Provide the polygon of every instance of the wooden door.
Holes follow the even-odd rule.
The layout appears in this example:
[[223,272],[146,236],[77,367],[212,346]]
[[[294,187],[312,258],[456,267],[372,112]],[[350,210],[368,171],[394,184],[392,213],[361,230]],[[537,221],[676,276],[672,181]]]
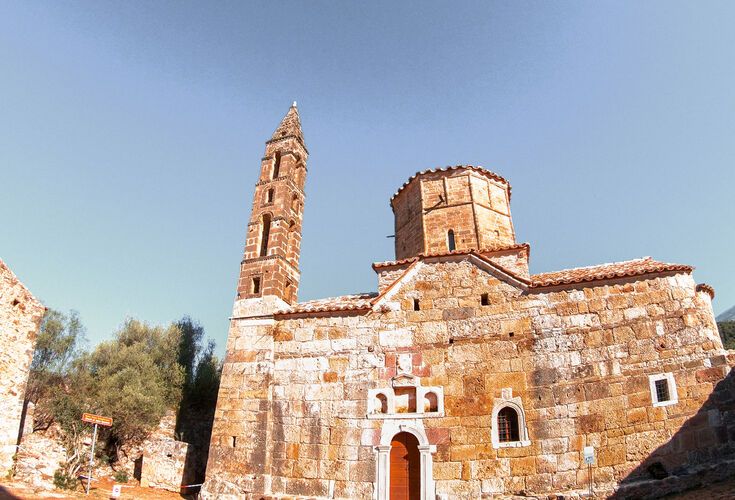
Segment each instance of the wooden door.
[[420,457],[418,449],[418,440],[410,433],[402,432],[393,437],[391,444],[390,461],[390,500],[420,500],[420,488],[421,482]]

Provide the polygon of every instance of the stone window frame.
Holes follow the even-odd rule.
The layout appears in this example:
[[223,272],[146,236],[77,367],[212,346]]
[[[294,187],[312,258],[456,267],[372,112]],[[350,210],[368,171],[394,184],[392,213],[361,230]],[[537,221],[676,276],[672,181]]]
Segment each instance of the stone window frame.
[[[659,407],[670,406],[678,403],[678,394],[675,379],[672,372],[665,372],[663,373],[649,375],[649,390],[650,390],[653,407]],[[658,401],[658,398],[656,388],[656,382],[661,380],[666,380],[670,399],[665,401]]]
[[[520,397],[515,397],[511,398],[497,398],[495,401],[492,415],[491,436],[492,445],[494,449],[503,448],[514,448],[530,446],[531,442],[527,428],[525,412],[522,405],[522,401]],[[498,429],[498,415],[500,411],[508,406],[515,411],[518,417],[519,437],[518,441],[501,442],[499,438]]]

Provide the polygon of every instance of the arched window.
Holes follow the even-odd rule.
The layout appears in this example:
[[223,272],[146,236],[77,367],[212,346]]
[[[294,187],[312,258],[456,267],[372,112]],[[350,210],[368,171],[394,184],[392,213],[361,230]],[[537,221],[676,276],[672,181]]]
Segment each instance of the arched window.
[[261,229],[260,242],[260,249],[259,256],[266,256],[268,251],[269,235],[271,223],[271,216],[268,214],[264,214],[262,217]]
[[454,230],[450,229],[447,234],[447,238],[448,248],[449,251],[454,251],[456,248]]
[[499,411],[497,417],[497,429],[499,443],[520,441],[519,420],[518,414],[516,410],[508,406],[506,406]]
[[272,174],[272,179],[278,178],[279,174],[281,159],[281,154],[279,150],[275,153]]

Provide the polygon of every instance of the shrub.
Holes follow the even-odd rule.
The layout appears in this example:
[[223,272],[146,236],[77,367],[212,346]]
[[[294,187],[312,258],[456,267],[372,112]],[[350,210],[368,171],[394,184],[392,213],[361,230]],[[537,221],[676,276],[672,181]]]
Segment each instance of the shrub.
[[115,482],[122,483],[127,483],[129,479],[127,471],[123,470],[117,470],[119,471],[115,471],[114,478]]
[[56,488],[66,490],[72,490],[76,488],[77,484],[77,480],[74,476],[68,475],[64,469],[59,469],[55,471],[53,481]]

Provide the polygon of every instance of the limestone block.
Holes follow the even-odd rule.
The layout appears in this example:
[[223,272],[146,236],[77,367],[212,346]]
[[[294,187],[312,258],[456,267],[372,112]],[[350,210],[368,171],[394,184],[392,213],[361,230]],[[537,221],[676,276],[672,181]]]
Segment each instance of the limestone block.
[[194,474],[193,457],[189,455],[189,444],[171,439],[160,439],[148,442],[144,445],[141,475],[141,486],[157,488],[178,492],[182,484],[189,484]]
[[379,342],[381,346],[389,348],[407,347],[413,344],[413,332],[406,329],[397,329],[395,330],[386,330],[379,332]]

